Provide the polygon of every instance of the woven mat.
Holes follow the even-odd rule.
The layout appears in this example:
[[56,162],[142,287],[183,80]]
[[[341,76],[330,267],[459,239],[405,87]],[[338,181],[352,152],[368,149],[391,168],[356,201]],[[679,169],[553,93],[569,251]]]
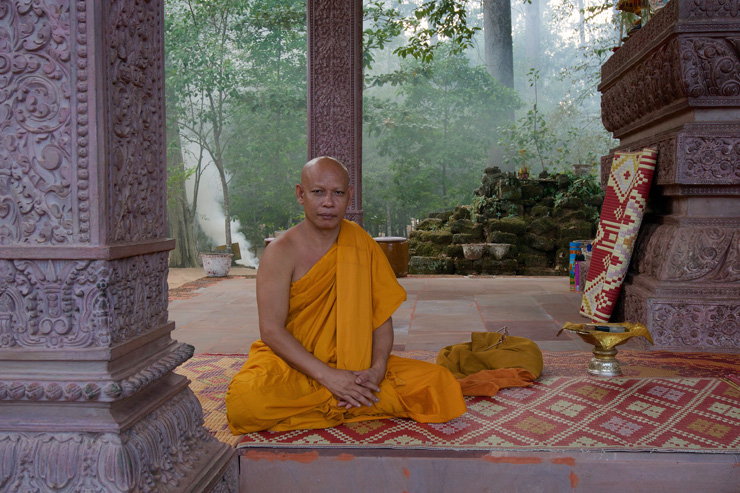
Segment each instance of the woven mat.
[[[711,452],[738,452],[740,428],[740,389],[725,376],[737,377],[737,355],[722,354],[619,351],[625,378],[597,379],[584,376],[590,353],[544,351],[545,369],[541,378],[534,386],[526,389],[506,389],[493,398],[468,398],[469,411],[462,417],[448,423],[424,425],[401,419],[370,421],[341,426],[326,430],[306,430],[276,433],[264,432],[250,434],[240,446],[426,448],[470,450],[483,449],[570,449],[692,451]],[[226,424],[224,398],[231,377],[243,365],[246,355],[220,355],[198,354],[176,370],[192,381],[191,386],[203,408],[205,426],[222,442],[236,446],[242,437],[231,435]],[[401,356],[433,361],[436,355],[428,351],[396,352]]]

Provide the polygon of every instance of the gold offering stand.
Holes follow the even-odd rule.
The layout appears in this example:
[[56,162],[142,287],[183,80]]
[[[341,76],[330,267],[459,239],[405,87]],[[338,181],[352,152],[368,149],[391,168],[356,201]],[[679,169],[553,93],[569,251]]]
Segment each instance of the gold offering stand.
[[646,338],[650,343],[654,344],[649,332],[644,325],[636,323],[609,323],[587,324],[575,324],[567,322],[559,332],[558,336],[565,330],[575,332],[586,342],[594,346],[593,352],[594,356],[590,361],[588,367],[588,373],[595,376],[610,377],[622,375],[620,364],[616,357],[617,352],[616,346],[626,343],[632,337],[641,336]]

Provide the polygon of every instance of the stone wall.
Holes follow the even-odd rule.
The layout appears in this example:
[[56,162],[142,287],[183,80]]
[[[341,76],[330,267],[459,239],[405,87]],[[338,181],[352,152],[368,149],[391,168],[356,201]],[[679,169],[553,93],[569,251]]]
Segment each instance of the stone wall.
[[551,275],[568,275],[569,243],[574,240],[591,239],[595,233],[603,197],[600,191],[593,195],[593,187],[589,190],[589,177],[574,177],[563,174],[548,175],[544,173],[535,179],[520,179],[512,173],[502,173],[498,167],[485,169],[481,185],[475,192],[476,197],[472,206],[458,206],[454,211],[434,212],[420,222],[410,234],[409,243],[410,258],[409,273],[428,274]]

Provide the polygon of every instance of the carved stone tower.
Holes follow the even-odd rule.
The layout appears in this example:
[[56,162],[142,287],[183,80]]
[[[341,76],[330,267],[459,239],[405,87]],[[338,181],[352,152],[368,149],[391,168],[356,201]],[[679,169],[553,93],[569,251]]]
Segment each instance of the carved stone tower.
[[362,225],[362,90],[363,86],[362,63],[362,0],[329,1],[325,0],[308,0],[308,149],[309,159],[324,155],[335,157],[349,168],[350,185],[354,186],[355,194],[345,217]]
[[[657,146],[659,153],[650,202],[653,213],[646,215],[623,290],[617,316],[648,325],[658,348],[716,351],[740,351],[740,12],[737,1],[699,0],[672,0],[618,50],[602,68],[602,117],[605,127],[621,140],[618,150],[634,150],[649,146]],[[602,183],[608,176],[613,154],[602,158]]]
[[237,479],[232,449],[213,439],[202,426],[202,411],[185,378],[171,372],[192,355],[193,347],[171,340],[174,323],[167,321],[167,252],[174,244],[165,238],[165,182],[163,0],[3,0],[0,4],[0,342],[0,491],[234,491]]

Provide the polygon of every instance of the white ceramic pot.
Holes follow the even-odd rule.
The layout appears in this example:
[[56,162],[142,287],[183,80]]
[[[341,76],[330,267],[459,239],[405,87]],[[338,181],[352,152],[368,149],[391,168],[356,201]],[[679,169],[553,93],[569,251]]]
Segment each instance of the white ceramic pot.
[[462,244],[464,256],[466,260],[476,260],[480,259],[483,255],[486,248],[486,243],[482,243],[478,244]]
[[233,254],[229,253],[201,253],[200,256],[202,260],[203,266],[207,277],[226,277],[230,270]]
[[510,253],[512,245],[503,243],[488,243],[487,246],[490,256],[497,260],[501,260],[507,256]]

